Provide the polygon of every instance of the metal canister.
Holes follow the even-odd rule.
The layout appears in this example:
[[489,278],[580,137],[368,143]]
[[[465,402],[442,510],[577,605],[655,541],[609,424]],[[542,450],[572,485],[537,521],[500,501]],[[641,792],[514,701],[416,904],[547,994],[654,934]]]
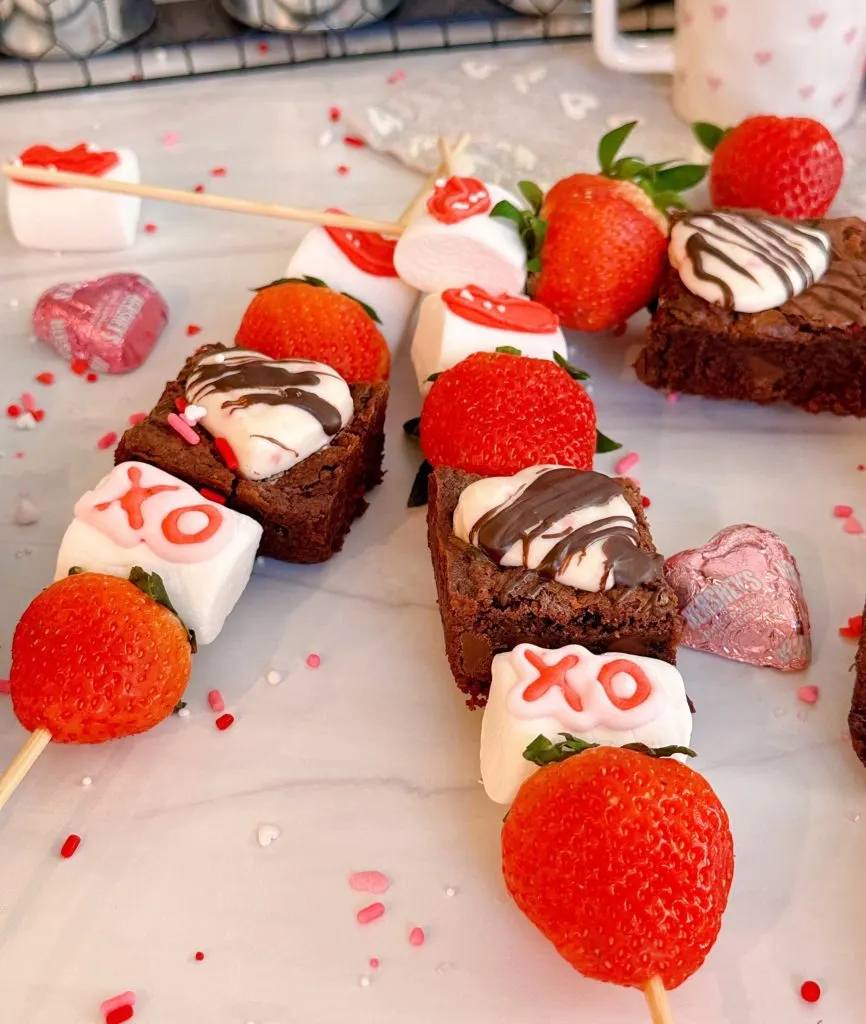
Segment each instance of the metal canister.
[[346,31],[382,19],[399,6],[400,0],[221,0],[222,6],[231,16],[245,24],[258,29],[281,32],[301,32]]
[[51,4],[37,0],[0,0],[0,52],[26,59],[78,59],[110,51],[129,42],[146,32],[154,22],[156,10],[153,0],[52,0]]

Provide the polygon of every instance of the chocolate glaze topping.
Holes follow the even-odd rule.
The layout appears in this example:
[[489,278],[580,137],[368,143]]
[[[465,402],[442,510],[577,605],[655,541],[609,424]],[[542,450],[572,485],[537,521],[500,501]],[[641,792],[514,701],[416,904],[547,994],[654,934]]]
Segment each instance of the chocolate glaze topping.
[[573,558],[581,558],[592,543],[602,542],[605,559],[604,587],[612,575],[615,585],[632,588],[659,576],[663,562],[662,556],[649,554],[640,548],[636,522],[625,516],[608,516],[574,529],[568,529],[552,534],[546,532],[558,521],[575,511],[603,505],[625,493],[616,481],[602,474],[558,466],[545,471],[506,502],[488,511],[474,524],[469,539],[495,562],[500,563],[514,543],[522,543],[522,562],[528,569],[530,545],[537,538],[561,538],[547,553],[535,571],[552,579],[563,573]]
[[741,263],[718,246],[733,241],[741,248],[771,269],[781,282],[789,300],[798,292],[811,287],[815,282],[811,268],[791,236],[805,245],[818,246],[826,253],[830,252],[830,238],[813,230],[805,230],[797,224],[743,211],[688,212],[679,219],[694,229],[685,247],[696,277],[716,285],[722,293],[724,304],[730,308],[734,303],[734,293],[727,281],[707,271],[704,256],[712,256],[736,273],[753,281],[755,277]]
[[334,373],[326,374],[320,370],[300,369],[300,367],[314,365],[311,360],[297,359],[271,362],[257,353],[238,350],[226,354],[223,362],[199,362],[190,375],[186,393],[193,404],[214,393],[222,394],[233,391],[247,391],[240,398],[223,402],[221,407],[226,410],[243,409],[259,404],[272,406],[289,405],[306,411],[318,421],[327,436],[334,436],[343,427],[339,410],[316,393],[305,389],[318,385],[323,376],[338,376]]

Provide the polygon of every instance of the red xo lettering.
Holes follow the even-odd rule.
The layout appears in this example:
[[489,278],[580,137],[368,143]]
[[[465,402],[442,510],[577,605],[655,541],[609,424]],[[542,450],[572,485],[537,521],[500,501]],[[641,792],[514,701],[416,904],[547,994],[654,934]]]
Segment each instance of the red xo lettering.
[[[617,659],[603,665],[598,674],[598,680],[601,684],[610,703],[620,710],[627,711],[639,706],[645,702],[651,695],[652,689],[650,682],[643,670],[637,665],[624,659]],[[628,698],[621,697],[616,694],[613,687],[613,681],[616,676],[622,674],[629,675],[636,684],[635,692]]]
[[527,650],[525,656],[530,665],[539,672],[539,676],[526,689],[523,693],[523,699],[530,703],[538,700],[542,697],[553,687],[558,687],[562,692],[564,699],[572,709],[578,712],[583,711],[583,706],[580,696],[570,688],[566,679],[566,673],[578,664],[579,658],[575,655],[567,655],[553,665],[547,665],[537,653]]

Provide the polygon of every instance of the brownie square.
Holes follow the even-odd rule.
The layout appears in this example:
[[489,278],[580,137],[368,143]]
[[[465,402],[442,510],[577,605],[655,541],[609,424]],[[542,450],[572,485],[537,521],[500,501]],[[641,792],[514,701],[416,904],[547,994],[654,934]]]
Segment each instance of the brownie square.
[[[185,396],[185,383],[194,366],[194,357],[188,360],[177,379],[168,383],[157,405],[142,423],[125,431],[115,454],[115,463],[134,460],[152,464],[198,488],[206,488],[225,496],[227,506],[252,517],[264,527],[259,553],[292,563],[313,563],[325,561],[341,548],[353,520],[366,510],[365,493],[381,481],[385,416],[388,394],[387,383],[362,383],[350,385],[355,409],[351,422],[333,438],[331,443],[280,475],[263,481],[250,481],[230,470],[221,458],[212,438],[201,428],[201,443],[192,446],[184,440],[166,423],[168,414],[176,411],[176,400]],[[224,345],[201,348],[198,353],[227,350]]]
[[855,681],[848,721],[852,742],[855,752],[862,763],[866,766],[866,609],[864,609],[864,619],[856,655],[854,667],[855,671]]
[[645,346],[634,365],[639,378],[650,386],[671,391],[761,403],[786,402],[815,413],[827,410],[842,415],[866,416],[866,223],[856,217],[811,221],[828,234],[833,245],[828,272],[814,286],[777,308],[753,314],[741,313],[708,302],[690,292],[670,263],[664,270],[657,307],[648,328]]
[[[526,642],[553,649],[577,642],[598,655],[612,650],[658,658],[674,665],[682,627],[675,594],[662,577],[634,588],[616,587],[603,593],[582,592],[527,569],[498,566],[479,549],[459,539],[453,531],[453,517],[461,491],[480,477],[450,468],[436,468],[429,480],[428,535],[448,658],[458,687],[467,694],[469,707],[485,704],[490,684],[493,656]],[[638,489],[629,481],[622,481],[624,494],[636,516],[641,549],[655,554]]]

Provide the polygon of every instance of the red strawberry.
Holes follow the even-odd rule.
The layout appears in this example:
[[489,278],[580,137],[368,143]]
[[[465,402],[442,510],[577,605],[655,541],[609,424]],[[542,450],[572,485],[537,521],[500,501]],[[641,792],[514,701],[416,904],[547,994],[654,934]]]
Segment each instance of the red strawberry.
[[237,346],[262,352],[273,360],[297,357],[318,360],[332,367],[349,382],[382,380],[388,377],[390,369],[390,353],[387,343],[374,322],[375,313],[353,297],[333,291],[316,278],[280,280],[260,289],[245,312],[236,337]]
[[698,183],[707,171],[704,166],[659,164],[649,165],[635,157],[618,157],[618,152],[634,128],[635,121],[610,132],[599,144],[600,173],[578,173],[557,183],[543,199],[537,187],[523,181],[519,187],[532,210],[518,211],[509,204],[499,203],[492,213],[515,221],[529,250],[529,293],[557,314],[565,328],[591,332],[618,328],[655,296],[664,264],[668,233],[667,210],[686,205],[677,193]]
[[[725,809],[706,780],[686,765],[666,757],[656,759],[636,749],[586,746],[570,736],[557,747],[538,739],[527,752],[544,742],[545,748],[535,759],[545,765],[522,785],[502,828],[502,856],[505,884],[518,906],[575,969],[587,977],[624,986],[643,987],[658,976],[666,989],[676,988],[700,967],[717,938],[733,877],[733,842]],[[550,763],[555,756],[567,757],[560,763]]]
[[823,124],[808,118],[761,115],[749,118],[728,131],[706,124],[696,124],[693,129],[700,142],[712,153],[709,184],[713,206],[763,210],[772,215],[795,219],[821,217],[827,212],[840,187],[844,171],[843,156],[833,136]]
[[48,728],[55,743],[97,743],[149,730],[169,715],[180,700],[191,674],[191,648],[189,636],[178,616],[161,602],[166,601],[160,578],[134,569],[130,580],[89,572],[73,574],[51,585],[32,601],[14,630],[10,687],[14,712],[25,729]]
[[510,475],[535,464],[556,464],[591,470],[596,444],[596,417],[594,405],[582,386],[562,367],[551,361],[497,352],[474,354],[438,376],[424,402],[420,425],[421,444],[426,460],[434,466],[444,465],[483,475]]

